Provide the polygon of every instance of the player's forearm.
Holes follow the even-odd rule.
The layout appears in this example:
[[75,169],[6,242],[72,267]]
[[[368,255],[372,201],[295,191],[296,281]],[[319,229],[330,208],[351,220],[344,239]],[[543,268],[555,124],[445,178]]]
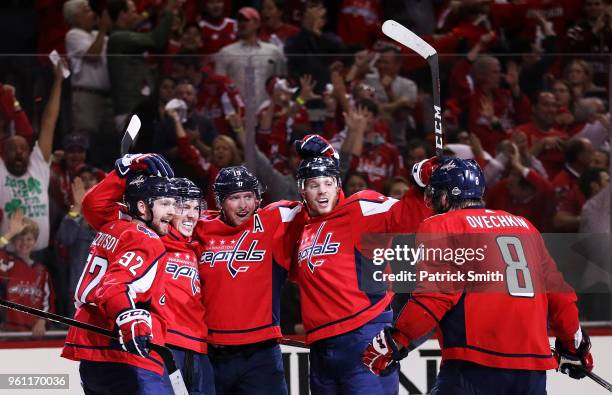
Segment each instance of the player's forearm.
[[412,350],[416,348],[431,336],[438,324],[437,318],[422,305],[412,299],[407,302],[395,324],[397,331],[393,334],[394,339],[404,347],[408,348],[408,350]]
[[117,204],[121,199],[125,190],[126,179],[118,176],[114,170],[113,170],[99,183],[94,186],[85,194],[82,204],[82,212],[85,219],[95,230],[99,230],[103,225],[113,220],[118,219],[119,215],[119,209]]
[[550,326],[555,336],[561,340],[571,340],[579,329],[580,325],[576,303],[576,296],[573,291],[563,292],[560,291],[547,294],[548,301],[549,317]]
[[97,303],[107,318],[113,320],[123,311],[135,308],[135,302],[130,298],[128,286],[125,284],[116,284],[112,290],[107,290],[102,298]]

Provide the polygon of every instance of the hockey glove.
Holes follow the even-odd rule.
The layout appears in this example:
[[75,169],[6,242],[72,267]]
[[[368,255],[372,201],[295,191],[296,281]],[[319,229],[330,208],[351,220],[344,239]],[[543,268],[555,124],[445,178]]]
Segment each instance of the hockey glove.
[[414,164],[412,168],[412,175],[413,179],[417,185],[423,188],[427,186],[430,176],[437,167],[439,163],[439,159],[437,157],[433,157],[421,161]]
[[116,322],[119,329],[119,341],[123,350],[142,357],[145,357],[150,351],[149,347],[152,336],[152,324],[150,312],[143,309],[132,309],[121,312],[117,317]]
[[393,338],[391,327],[387,327],[374,337],[362,355],[362,362],[373,374],[385,376],[394,371],[398,366],[398,362],[408,355],[406,348],[399,350],[397,344]]
[[575,379],[581,379],[585,377],[587,372],[593,371],[593,360],[590,352],[591,344],[588,334],[582,329],[582,338],[577,349],[573,340],[567,341],[563,341],[556,339],[554,353],[559,365],[558,369],[561,373],[566,374]]
[[150,175],[157,175],[163,177],[167,177],[171,178],[174,177],[174,173],[170,165],[161,155],[155,154],[127,154],[115,162],[115,168],[117,172],[121,177],[125,177],[130,172],[143,172]]

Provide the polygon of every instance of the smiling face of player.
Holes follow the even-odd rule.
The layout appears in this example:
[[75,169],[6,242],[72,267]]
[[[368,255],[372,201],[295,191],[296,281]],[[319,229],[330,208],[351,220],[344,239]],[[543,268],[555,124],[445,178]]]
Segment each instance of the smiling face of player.
[[237,192],[230,195],[222,201],[221,206],[225,222],[232,226],[239,226],[250,218],[253,214],[258,206],[259,202],[254,191],[247,191],[245,192]]
[[329,214],[337,204],[338,200],[339,189],[336,178],[332,177],[319,177],[307,179],[304,183],[304,187],[302,192],[302,196],[307,204],[311,216],[320,216]]
[[177,202],[177,210],[171,221],[172,226],[178,230],[180,234],[186,237],[191,237],[200,214],[200,202],[197,200],[186,200]]
[[174,198],[168,197],[165,197],[154,200],[150,210],[147,206],[144,201],[138,201],[138,208],[145,220],[149,221],[148,226],[159,235],[162,236],[167,234],[169,230],[169,226],[175,214],[175,208],[176,202]]

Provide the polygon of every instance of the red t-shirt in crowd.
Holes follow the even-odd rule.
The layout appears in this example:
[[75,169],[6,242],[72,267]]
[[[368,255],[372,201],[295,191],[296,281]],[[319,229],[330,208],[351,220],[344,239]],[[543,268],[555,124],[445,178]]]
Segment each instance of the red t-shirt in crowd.
[[[8,253],[6,250],[0,249],[0,284],[4,287],[5,293],[2,297],[11,302],[16,303],[49,312],[54,312],[54,292],[49,273],[45,266],[36,262],[29,264],[15,255]],[[2,328],[7,331],[30,331],[35,323],[39,318],[32,315],[9,309],[6,312],[5,322],[2,324]]]
[[237,23],[234,19],[228,18],[224,18],[220,23],[216,24],[206,20],[202,20],[198,23],[201,29],[203,47],[202,45],[202,52],[205,54],[213,54],[218,52],[223,47],[236,41]]

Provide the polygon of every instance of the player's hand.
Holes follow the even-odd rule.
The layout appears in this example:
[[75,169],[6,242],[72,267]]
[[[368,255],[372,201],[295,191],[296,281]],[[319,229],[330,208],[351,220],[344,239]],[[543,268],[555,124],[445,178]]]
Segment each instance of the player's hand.
[[156,175],[164,177],[174,177],[174,173],[168,162],[160,154],[127,154],[115,162],[115,168],[118,174],[122,177],[126,177],[129,172],[144,172],[150,175]]
[[123,350],[139,356],[144,357],[148,355],[150,350],[150,341],[152,337],[152,324],[150,312],[143,309],[130,309],[119,314],[116,319],[116,323],[119,329],[119,341]]
[[430,177],[433,172],[437,167],[439,163],[439,159],[436,157],[432,157],[418,162],[413,165],[411,174],[413,178],[417,185],[423,188],[427,186]]
[[404,350],[400,351],[392,335],[392,327],[387,327],[374,337],[362,355],[362,363],[374,374],[383,376],[389,374],[398,367],[398,362],[406,356],[408,353]]
[[566,374],[575,379],[581,379],[585,377],[587,372],[593,371],[593,359],[590,352],[591,344],[588,334],[582,329],[582,338],[579,346],[577,349],[573,341],[560,341],[558,338],[555,343],[555,353],[554,353],[559,365],[558,369],[561,373]]

